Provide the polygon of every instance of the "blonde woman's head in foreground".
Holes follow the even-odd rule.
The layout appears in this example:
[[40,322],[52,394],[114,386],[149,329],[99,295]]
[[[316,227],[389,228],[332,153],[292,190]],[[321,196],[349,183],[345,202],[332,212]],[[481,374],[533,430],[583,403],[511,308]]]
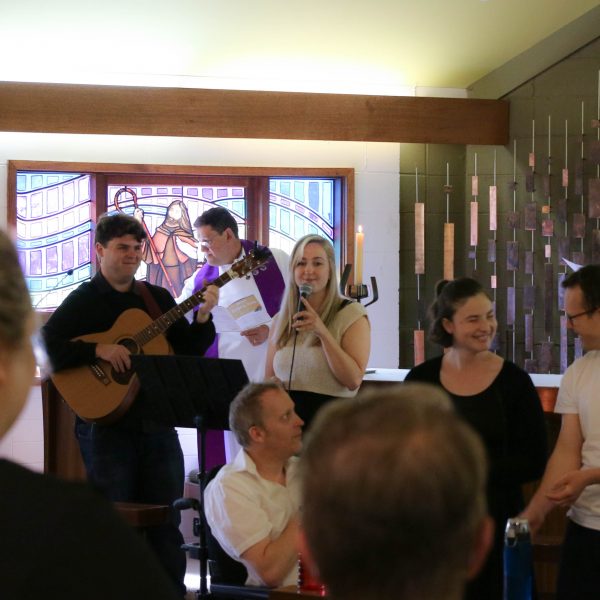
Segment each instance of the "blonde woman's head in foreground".
[[32,383],[35,367],[35,361],[31,339],[34,332],[34,317],[29,294],[13,243],[5,231],[0,229],[0,437],[6,433],[22,410]]
[[484,449],[478,437],[453,410],[449,399],[443,391],[430,385],[410,383],[377,390],[354,399],[338,400],[323,408],[317,416],[307,437],[302,455],[302,525],[307,549],[333,598],[350,600],[410,598],[414,600],[460,598],[465,582],[479,570],[490,544],[493,525],[487,514],[485,494],[487,466]]

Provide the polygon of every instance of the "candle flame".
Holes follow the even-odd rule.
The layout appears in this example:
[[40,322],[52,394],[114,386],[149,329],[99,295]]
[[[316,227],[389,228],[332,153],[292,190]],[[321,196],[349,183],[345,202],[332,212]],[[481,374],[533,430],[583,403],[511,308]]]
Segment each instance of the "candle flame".
[[362,233],[363,232],[363,228],[362,225],[358,225],[357,231],[358,233]]

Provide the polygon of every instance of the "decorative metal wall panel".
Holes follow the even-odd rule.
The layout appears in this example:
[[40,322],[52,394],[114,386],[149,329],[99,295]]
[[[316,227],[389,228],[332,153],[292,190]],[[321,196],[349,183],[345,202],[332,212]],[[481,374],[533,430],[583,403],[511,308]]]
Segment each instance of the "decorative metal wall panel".
[[589,159],[592,164],[599,165],[600,163],[600,140],[591,140],[589,144]]
[[552,336],[554,307],[554,285],[553,281],[554,271],[554,265],[551,263],[544,263],[544,327],[545,335],[550,338]]
[[470,246],[478,246],[478,202],[474,201],[470,205],[471,209],[470,214]]
[[515,211],[508,211],[506,215],[506,222],[508,227],[512,229],[515,229],[519,227],[520,217],[519,213]]
[[524,369],[527,373],[534,374],[538,373],[538,364],[536,359],[531,358],[527,358],[524,362]]
[[525,252],[525,262],[524,271],[526,275],[532,275],[534,270],[534,254],[532,251],[528,250],[526,251]]
[[425,234],[424,203],[418,202],[415,205],[415,274],[425,274]]
[[600,264],[600,230],[595,228],[592,232],[592,263],[596,264]]
[[[570,271],[572,262],[581,265],[600,262],[600,119],[591,119],[599,125],[591,143],[588,128],[590,107],[585,105],[587,98],[581,105],[581,131],[576,131],[565,121],[564,136],[551,129],[552,119],[548,116],[548,127],[536,136],[536,125],[533,121],[531,140],[519,149],[515,138],[512,149],[513,169],[512,176],[505,171],[506,160],[497,181],[496,154],[494,149],[493,170],[479,173],[477,152],[473,152],[474,168],[464,179],[466,194],[472,196],[463,203],[468,230],[464,232],[464,247],[454,247],[452,256],[457,277],[470,275],[488,283],[488,291],[495,302],[499,289],[505,302],[498,319],[497,349],[502,355],[517,362],[530,372],[563,372],[571,361],[581,355],[581,342],[570,330],[564,311],[564,290],[560,284]],[[444,228],[444,278],[448,279],[448,265],[450,230],[454,236],[458,230],[450,224],[448,196],[451,187],[447,176],[444,188],[446,195],[446,216]],[[478,205],[480,185],[489,185],[489,204],[483,208]],[[488,209],[488,222],[484,224],[480,210]],[[486,230],[490,232],[479,247],[479,235]],[[436,209],[430,213],[440,215],[436,197]],[[598,90],[598,107],[600,111],[600,84]],[[490,149],[484,151],[490,157]]]
[[552,362],[553,364],[552,354],[553,342],[542,342],[540,345],[538,363],[538,373],[550,373],[552,369]]
[[537,203],[533,202],[530,202],[525,205],[524,210],[524,229],[527,231],[535,231],[537,228]]
[[533,311],[535,304],[535,292],[536,288],[532,285],[527,285],[523,287],[523,310],[529,311]]
[[584,181],[583,164],[581,160],[578,160],[576,164],[575,170],[575,174],[574,193],[576,196],[580,196],[584,194]]
[[575,238],[585,238],[586,219],[584,213],[573,213],[572,232],[572,236]]
[[424,330],[414,330],[414,334],[413,338],[414,342],[414,362],[415,366],[421,364],[425,359],[425,345]]
[[450,280],[454,279],[454,223],[444,223],[444,256],[443,275],[444,279]]
[[543,219],[542,222],[542,236],[545,237],[550,237],[554,235],[554,221],[551,219]]
[[509,326],[515,324],[515,287],[507,287],[507,293],[506,316],[506,322]]
[[556,215],[559,223],[564,225],[567,221],[567,201],[566,197],[558,200],[557,204]]
[[487,258],[488,262],[492,262],[492,263],[496,262],[496,241],[493,239],[489,239],[488,242],[488,247]]
[[507,249],[507,258],[506,267],[508,271],[515,271],[519,269],[519,246],[518,242],[514,241],[508,241],[506,245]]
[[524,339],[524,346],[525,352],[532,353],[533,351],[533,314],[525,314],[524,317],[525,334]]
[[591,179],[588,181],[589,189],[589,195],[588,214],[589,218],[594,219],[600,218],[600,179]]
[[489,228],[492,232],[497,230],[497,186],[493,185],[489,187]]

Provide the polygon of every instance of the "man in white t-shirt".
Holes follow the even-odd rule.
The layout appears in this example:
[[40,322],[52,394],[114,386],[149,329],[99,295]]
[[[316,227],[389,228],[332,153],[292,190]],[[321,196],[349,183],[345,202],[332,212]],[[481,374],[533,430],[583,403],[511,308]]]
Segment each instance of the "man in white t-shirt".
[[224,466],[206,488],[204,496],[206,517],[213,535],[226,553],[246,566],[248,573],[246,584],[274,587],[295,584],[297,580],[298,531],[300,494],[296,455],[302,448],[302,421],[294,411],[294,403],[279,384],[272,382],[248,384],[236,397],[230,407],[230,427],[242,447],[233,462]]
[[529,519],[533,534],[537,531],[548,513],[556,506],[569,506],[567,531],[563,544],[557,589],[557,600],[577,600],[598,597],[600,586],[600,467],[600,265],[587,265],[564,279],[565,297],[564,305],[569,327],[579,336],[587,353],[568,368],[561,381],[555,412],[562,414],[561,430],[538,491],[522,515]]

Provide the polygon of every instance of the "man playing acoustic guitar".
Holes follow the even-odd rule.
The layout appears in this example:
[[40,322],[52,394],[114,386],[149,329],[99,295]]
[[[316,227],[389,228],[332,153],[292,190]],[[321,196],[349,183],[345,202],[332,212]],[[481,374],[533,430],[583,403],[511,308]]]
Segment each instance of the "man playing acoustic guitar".
[[[101,217],[96,225],[95,248],[101,267],[91,281],[83,283],[66,298],[49,319],[43,330],[49,356],[55,371],[96,364],[99,359],[120,374],[131,368],[130,350],[123,345],[114,343],[97,343],[74,338],[110,330],[123,313],[132,309],[142,310],[154,319],[176,306],[168,291],[160,287],[136,281],[134,277],[142,258],[142,242],[147,236],[141,224],[134,218],[123,214]],[[89,423],[77,417],[76,432],[89,480],[111,500],[169,505],[182,496],[184,483],[184,462],[176,431],[155,421],[140,391],[132,405],[118,421],[107,424]],[[218,287],[208,286],[194,321],[190,325],[185,318],[177,319],[166,331],[165,336],[174,353],[201,356],[214,340],[215,332],[210,312],[218,301]],[[186,562],[181,546],[183,539],[178,527],[180,515],[173,510],[169,524],[148,529],[148,539],[166,570],[183,594]],[[73,408],[77,398],[66,400]]]

